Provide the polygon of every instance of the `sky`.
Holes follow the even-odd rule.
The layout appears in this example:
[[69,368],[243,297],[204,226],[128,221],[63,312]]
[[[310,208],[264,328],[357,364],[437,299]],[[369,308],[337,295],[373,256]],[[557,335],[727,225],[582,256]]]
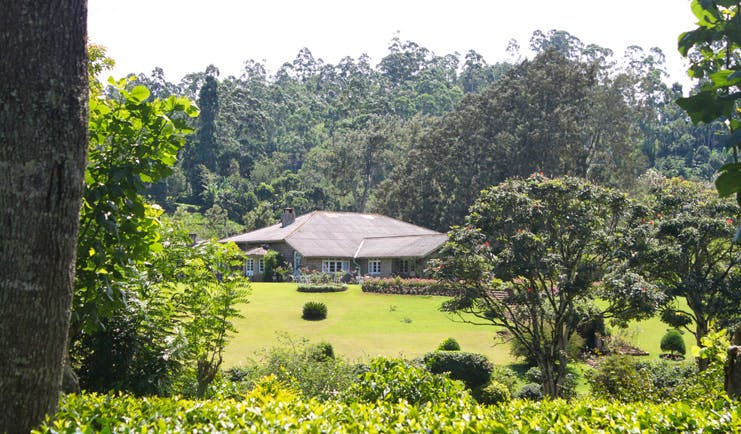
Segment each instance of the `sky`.
[[676,50],[678,34],[695,27],[689,0],[542,0],[516,1],[494,0],[419,1],[415,0],[273,0],[267,1],[239,0],[88,0],[88,28],[90,40],[107,48],[117,67],[109,74],[119,78],[129,73],[150,73],[156,67],[161,67],[169,81],[178,82],[187,73],[205,70],[212,63],[220,70],[222,76],[239,76],[244,62],[250,59],[265,63],[272,74],[285,62],[291,62],[303,46],[309,48],[315,58],[335,65],[345,55],[355,58],[368,53],[374,66],[386,55],[389,43],[396,34],[402,41],[409,40],[440,55],[458,52],[462,58],[472,49],[483,55],[488,63],[507,60],[506,48],[510,39],[515,39],[525,51],[533,31],[564,30],[579,38],[582,42],[600,45],[620,54],[630,45],[661,48],[664,52],[671,81],[689,82],[685,75],[686,63]]

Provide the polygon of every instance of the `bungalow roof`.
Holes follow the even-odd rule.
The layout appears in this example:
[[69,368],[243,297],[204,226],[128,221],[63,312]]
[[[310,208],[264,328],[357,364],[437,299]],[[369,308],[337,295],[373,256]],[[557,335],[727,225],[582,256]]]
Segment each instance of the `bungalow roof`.
[[285,241],[305,257],[424,257],[442,245],[448,237],[444,234],[378,214],[318,211],[297,217],[293,223],[284,226],[280,223],[261,229],[221,240],[253,244]]

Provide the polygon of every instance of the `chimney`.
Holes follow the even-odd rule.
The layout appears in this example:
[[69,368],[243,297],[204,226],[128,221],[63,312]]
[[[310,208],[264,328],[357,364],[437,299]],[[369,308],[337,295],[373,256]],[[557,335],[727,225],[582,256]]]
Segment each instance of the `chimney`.
[[282,222],[281,227],[285,227],[290,225],[294,222],[296,217],[295,216],[294,209],[289,207],[284,209],[281,221]]

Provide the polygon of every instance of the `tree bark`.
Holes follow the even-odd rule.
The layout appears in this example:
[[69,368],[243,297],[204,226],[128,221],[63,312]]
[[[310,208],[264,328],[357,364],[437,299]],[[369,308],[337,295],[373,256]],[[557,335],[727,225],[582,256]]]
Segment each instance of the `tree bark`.
[[731,346],[728,351],[728,357],[725,369],[725,390],[730,397],[737,399],[741,399],[741,327],[737,327],[732,337]]
[[0,350],[0,432],[17,433],[28,432],[56,410],[62,382],[63,359],[66,349],[72,294],[78,225],[88,139],[88,92],[86,38],[87,0],[52,0],[44,2],[17,0],[3,3],[0,13],[0,148]]

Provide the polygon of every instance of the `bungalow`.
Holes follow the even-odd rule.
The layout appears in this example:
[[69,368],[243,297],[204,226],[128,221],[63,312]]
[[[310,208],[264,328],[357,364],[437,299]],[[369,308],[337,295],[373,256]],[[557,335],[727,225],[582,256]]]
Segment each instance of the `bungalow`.
[[223,239],[222,242],[235,242],[247,254],[245,273],[259,281],[264,271],[264,264],[262,259],[269,249],[280,253],[295,275],[299,275],[301,269],[315,270],[325,273],[345,272],[365,275],[384,276],[394,275],[411,276],[419,275],[423,271],[425,260],[447,241],[447,235],[381,215],[361,213],[316,211],[296,217],[293,208],[285,208],[280,223],[250,232]]

